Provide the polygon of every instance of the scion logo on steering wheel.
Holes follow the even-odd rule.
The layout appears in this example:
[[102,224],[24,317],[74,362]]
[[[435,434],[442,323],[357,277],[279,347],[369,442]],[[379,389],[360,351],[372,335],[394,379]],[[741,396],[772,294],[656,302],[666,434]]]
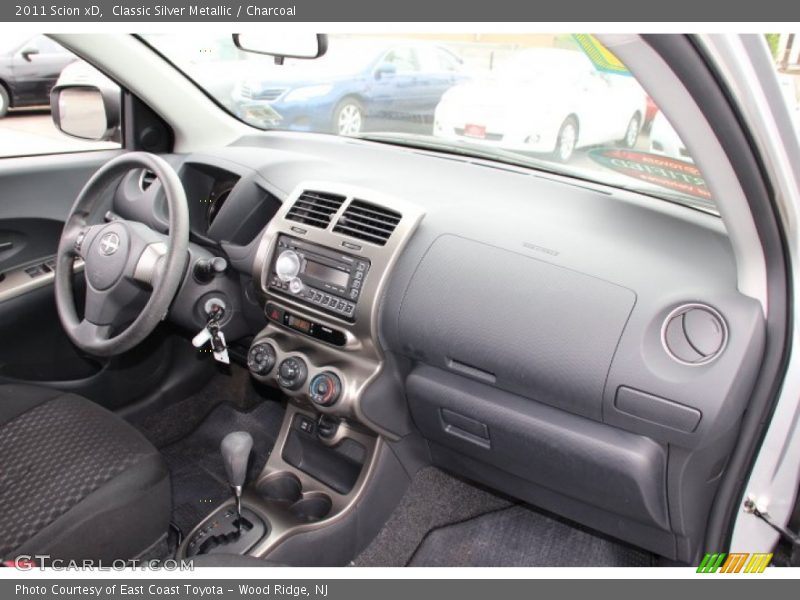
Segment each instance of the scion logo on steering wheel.
[[119,247],[120,243],[120,238],[116,233],[110,232],[103,235],[99,243],[99,247],[100,253],[106,256],[109,256],[115,253]]

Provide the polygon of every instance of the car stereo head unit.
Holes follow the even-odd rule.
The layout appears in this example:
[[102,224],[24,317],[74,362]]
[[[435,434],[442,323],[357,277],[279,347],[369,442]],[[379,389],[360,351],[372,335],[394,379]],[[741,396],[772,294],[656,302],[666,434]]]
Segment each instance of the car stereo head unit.
[[303,241],[281,234],[278,239],[267,280],[269,290],[291,296],[348,320],[354,320],[355,308],[370,266],[370,260],[349,255],[330,248]]

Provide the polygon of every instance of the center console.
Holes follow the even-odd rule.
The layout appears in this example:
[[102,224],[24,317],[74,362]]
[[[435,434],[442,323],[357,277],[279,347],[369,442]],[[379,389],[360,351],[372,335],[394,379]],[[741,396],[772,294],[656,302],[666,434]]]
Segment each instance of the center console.
[[395,197],[354,186],[309,181],[297,187],[267,226],[259,243],[253,273],[269,324],[253,338],[246,361],[253,377],[263,383],[280,388],[289,399],[283,426],[271,455],[255,482],[246,483],[241,499],[248,529],[234,540],[214,534],[214,528],[230,522],[232,501],[223,505],[186,537],[178,556],[209,552],[245,553],[265,558],[287,539],[344,521],[373,486],[378,463],[387,459],[383,437],[394,437],[365,416],[359,404],[366,388],[378,377],[385,363],[377,332],[379,300],[396,260],[423,216],[418,208]]
[[255,337],[248,356],[248,366],[256,379],[279,387],[299,406],[339,419],[343,418],[379,434],[388,434],[369,421],[360,409],[359,400],[366,386],[381,370],[383,359],[377,333],[379,299],[396,259],[423,216],[419,209],[399,199],[361,188],[323,183],[307,183],[298,187],[272,220],[263,235],[254,266],[254,278],[259,284],[269,325]]

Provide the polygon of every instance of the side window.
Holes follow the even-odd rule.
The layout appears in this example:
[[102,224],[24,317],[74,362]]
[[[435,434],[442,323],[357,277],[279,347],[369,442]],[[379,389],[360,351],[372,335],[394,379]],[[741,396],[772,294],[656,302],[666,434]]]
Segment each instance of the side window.
[[[17,48],[13,63],[0,63],[0,157],[27,156],[112,149],[121,147],[121,134],[117,131],[110,140],[96,141],[75,138],[62,133],[56,126],[50,113],[50,92],[56,84],[78,84],[95,86],[111,96],[120,97],[120,88],[96,69],[45,35],[34,35],[15,40],[12,48]],[[95,115],[88,115],[104,122],[102,110],[98,108]],[[3,43],[0,39],[0,52],[3,48]],[[67,114],[68,110],[62,109],[62,114]],[[94,129],[102,131],[102,126]]]
[[412,73],[420,71],[420,67],[419,60],[415,52],[410,48],[396,48],[388,53],[385,58],[384,62],[395,66],[398,74],[403,73]]

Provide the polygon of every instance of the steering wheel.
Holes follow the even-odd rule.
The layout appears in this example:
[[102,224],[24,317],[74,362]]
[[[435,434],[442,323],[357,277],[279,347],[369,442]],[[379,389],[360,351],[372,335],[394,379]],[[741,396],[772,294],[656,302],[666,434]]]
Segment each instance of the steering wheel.
[[[132,348],[145,339],[165,316],[182,280],[188,259],[189,217],[184,188],[175,170],[163,159],[155,155],[142,152],[131,152],[116,157],[100,168],[81,190],[66,221],[58,246],[55,273],[55,295],[58,314],[65,331],[74,344],[89,354],[104,357],[120,354]],[[165,192],[169,215],[169,236],[153,230],[141,223],[117,219],[107,223],[91,224],[103,220],[96,214],[102,192],[130,169],[145,168],[155,173]],[[77,316],[72,284],[74,261],[79,258],[83,260],[86,284],[86,296],[83,319]],[[132,306],[142,306],[136,301],[149,293],[145,306],[132,321],[135,311]],[[121,332],[119,327],[129,322]]]

